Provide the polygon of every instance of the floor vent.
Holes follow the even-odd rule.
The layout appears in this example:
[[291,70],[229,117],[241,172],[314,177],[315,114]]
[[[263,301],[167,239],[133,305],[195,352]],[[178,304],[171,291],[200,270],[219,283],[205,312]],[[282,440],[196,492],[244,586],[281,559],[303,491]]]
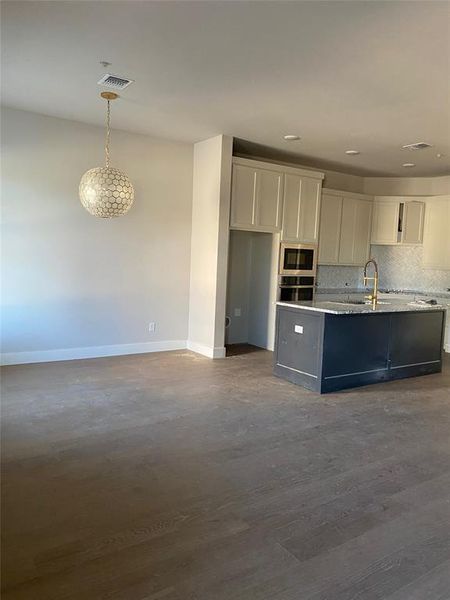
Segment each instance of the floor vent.
[[414,150],[420,150],[425,149],[431,147],[431,144],[429,144],[425,142],[416,142],[418,143],[409,144],[402,146],[403,149]]
[[109,74],[105,74],[98,82],[98,85],[118,90],[122,90],[129,86],[134,80],[129,79]]

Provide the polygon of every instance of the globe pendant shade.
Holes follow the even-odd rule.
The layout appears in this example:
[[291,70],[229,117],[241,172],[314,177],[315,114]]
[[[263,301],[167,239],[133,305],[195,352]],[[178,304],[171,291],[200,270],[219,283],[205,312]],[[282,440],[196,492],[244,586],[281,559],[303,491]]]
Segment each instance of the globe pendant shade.
[[81,202],[85,209],[92,215],[103,218],[113,218],[126,214],[131,207],[134,199],[134,191],[133,186],[127,175],[117,169],[109,167],[98,167],[89,170],[82,176],[79,187],[79,193]]

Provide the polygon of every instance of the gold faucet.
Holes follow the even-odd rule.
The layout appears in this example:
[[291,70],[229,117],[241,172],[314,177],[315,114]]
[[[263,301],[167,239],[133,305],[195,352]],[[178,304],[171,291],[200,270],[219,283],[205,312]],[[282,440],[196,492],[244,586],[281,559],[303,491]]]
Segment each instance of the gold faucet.
[[[378,298],[378,278],[379,278],[377,262],[373,259],[369,259],[366,263],[364,267],[364,285],[367,286],[368,281],[373,281],[373,290],[371,295],[365,296],[365,299],[371,300],[373,309],[375,309],[377,304]],[[367,277],[367,266],[372,263],[374,267],[374,277]]]

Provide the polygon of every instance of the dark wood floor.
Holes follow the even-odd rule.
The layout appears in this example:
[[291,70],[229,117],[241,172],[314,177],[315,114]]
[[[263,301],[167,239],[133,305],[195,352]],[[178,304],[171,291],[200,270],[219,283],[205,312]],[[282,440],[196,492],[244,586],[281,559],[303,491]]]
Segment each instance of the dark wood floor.
[[443,374],[371,386],[321,397],[271,376],[271,354],[265,351],[242,354],[213,362],[187,352],[167,353],[3,368],[3,576],[5,600],[270,600],[449,600],[450,591],[450,360]]

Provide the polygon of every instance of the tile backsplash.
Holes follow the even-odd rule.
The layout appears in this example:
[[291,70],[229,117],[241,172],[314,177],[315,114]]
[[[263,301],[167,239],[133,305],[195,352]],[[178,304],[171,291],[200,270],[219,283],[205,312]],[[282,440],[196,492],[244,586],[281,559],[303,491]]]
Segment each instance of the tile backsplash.
[[317,272],[317,284],[318,288],[340,288],[347,287],[355,289],[358,288],[363,288],[363,268],[359,267],[333,266],[319,266]]
[[371,256],[377,260],[379,266],[380,284],[380,288],[397,289],[409,289],[434,292],[445,291],[450,287],[450,271],[427,269],[422,269],[422,260],[423,246],[397,246],[371,245]]
[[[447,291],[450,287],[450,271],[423,269],[421,265],[422,261],[422,246],[399,246],[371,245],[371,256],[378,262],[380,279],[379,283],[380,289],[390,289],[440,292]],[[318,266],[317,283],[319,288],[342,288],[347,286],[353,288],[363,288],[363,269],[359,267]]]

